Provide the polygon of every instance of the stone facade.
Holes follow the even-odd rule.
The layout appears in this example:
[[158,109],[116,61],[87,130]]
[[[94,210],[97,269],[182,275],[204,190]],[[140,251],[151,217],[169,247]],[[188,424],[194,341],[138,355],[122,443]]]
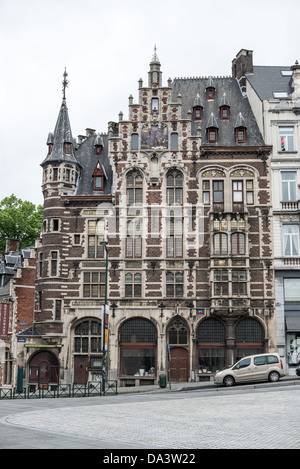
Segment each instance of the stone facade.
[[65,94],[54,132],[48,136],[48,153],[43,162],[44,223],[42,236],[36,246],[37,264],[34,334],[27,334],[27,382],[36,384],[79,383],[102,380],[104,347],[103,307],[107,293],[109,308],[107,351],[105,355],[106,377],[125,386],[157,382],[161,374],[168,374],[173,381],[193,381],[210,379],[215,371],[250,353],[276,350],[276,332],[274,310],[274,279],[272,243],[272,216],[270,192],[270,146],[266,146],[251,108],[234,77],[209,77],[170,79],[163,86],[161,65],[155,53],[150,63],[147,86],[139,81],[137,102],[130,96],[127,120],[121,112],[118,122],[108,122],[108,134],[98,134],[90,128],[75,141],[72,136]]

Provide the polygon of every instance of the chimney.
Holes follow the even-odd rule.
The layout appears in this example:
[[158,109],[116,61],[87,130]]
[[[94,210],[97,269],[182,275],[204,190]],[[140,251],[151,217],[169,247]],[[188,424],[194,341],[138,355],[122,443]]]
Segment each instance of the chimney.
[[5,253],[7,254],[12,251],[18,251],[19,249],[19,241],[16,239],[10,238],[6,238],[6,242]]
[[238,80],[242,93],[246,93],[246,79],[245,75],[248,73],[253,73],[253,51],[244,49],[241,49],[234,60],[232,62],[232,76]]

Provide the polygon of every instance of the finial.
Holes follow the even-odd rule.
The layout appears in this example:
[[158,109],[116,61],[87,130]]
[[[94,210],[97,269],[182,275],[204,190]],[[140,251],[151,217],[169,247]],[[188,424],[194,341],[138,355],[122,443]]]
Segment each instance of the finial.
[[69,83],[69,81],[67,79],[68,73],[67,75],[66,69],[66,67],[63,75],[64,79],[62,83],[63,87],[62,89],[63,93],[63,97],[64,101],[66,99],[65,94],[65,90]]
[[153,62],[158,62],[159,60],[157,56],[156,49],[157,51],[156,46],[155,44],[154,49],[154,53],[152,59]]

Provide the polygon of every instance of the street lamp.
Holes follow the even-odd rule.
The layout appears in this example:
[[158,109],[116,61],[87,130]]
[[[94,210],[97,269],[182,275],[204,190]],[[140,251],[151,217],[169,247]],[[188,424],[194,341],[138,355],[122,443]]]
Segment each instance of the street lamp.
[[108,312],[107,310],[108,306],[107,301],[108,279],[108,256],[109,248],[107,247],[108,243],[107,241],[102,241],[100,244],[102,245],[105,251],[106,260],[105,271],[105,298],[102,313],[101,330],[102,328],[101,341],[101,347],[103,355],[102,364],[102,386],[103,394],[105,394],[106,370],[106,352],[108,336],[108,323],[106,325],[106,321],[108,322]]

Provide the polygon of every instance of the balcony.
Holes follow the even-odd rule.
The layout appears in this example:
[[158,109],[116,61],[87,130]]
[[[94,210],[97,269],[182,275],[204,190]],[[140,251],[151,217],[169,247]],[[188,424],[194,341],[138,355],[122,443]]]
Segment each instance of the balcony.
[[274,264],[275,270],[282,270],[291,269],[300,270],[300,256],[296,257],[275,257],[274,260]]
[[299,200],[297,201],[282,201],[280,202],[281,206],[281,209],[284,210],[290,211],[299,210],[300,206],[300,202]]

